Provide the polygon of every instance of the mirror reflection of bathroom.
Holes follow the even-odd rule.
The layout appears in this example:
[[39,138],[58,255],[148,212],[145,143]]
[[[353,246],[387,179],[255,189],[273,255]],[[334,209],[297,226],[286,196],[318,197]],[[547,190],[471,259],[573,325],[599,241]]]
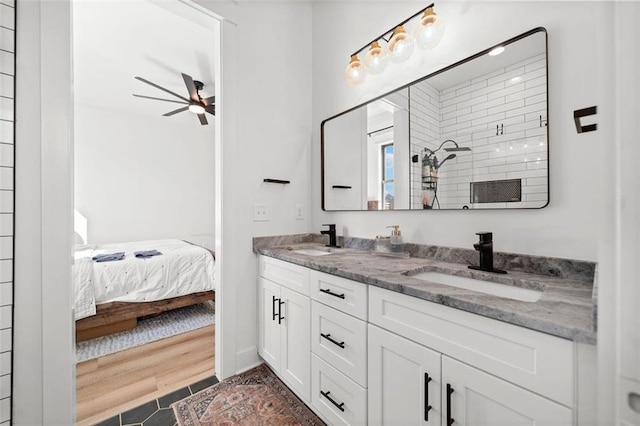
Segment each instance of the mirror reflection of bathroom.
[[408,138],[409,134],[408,117],[408,90],[400,90],[367,105],[367,137],[366,142],[367,174],[367,210],[394,210],[397,201],[402,206],[408,199],[409,191],[408,182],[402,179],[396,180],[395,176],[403,176],[405,167],[403,161],[408,154]]
[[323,122],[323,209],[328,210],[385,210],[542,208],[548,204],[548,159],[546,30],[535,29],[503,43],[500,50],[487,49],[446,69],[440,71],[367,103],[331,117]]

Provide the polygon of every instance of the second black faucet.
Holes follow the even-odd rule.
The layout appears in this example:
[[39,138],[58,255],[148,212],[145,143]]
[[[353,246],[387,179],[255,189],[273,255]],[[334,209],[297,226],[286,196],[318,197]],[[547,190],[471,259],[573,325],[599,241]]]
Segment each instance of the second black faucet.
[[475,250],[479,252],[479,266],[471,265],[467,268],[471,269],[503,274],[507,273],[506,271],[498,269],[494,269],[493,264],[493,249],[492,232],[479,232],[475,234],[479,236],[479,242],[473,245]]

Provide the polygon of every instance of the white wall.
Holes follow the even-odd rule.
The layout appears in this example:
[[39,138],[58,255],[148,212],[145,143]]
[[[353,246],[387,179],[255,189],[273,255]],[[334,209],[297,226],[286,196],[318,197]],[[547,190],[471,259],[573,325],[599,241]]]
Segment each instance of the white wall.
[[[216,334],[216,345],[221,348],[224,361],[220,364],[216,355],[216,372],[223,378],[248,368],[259,361],[257,353],[257,296],[256,288],[257,262],[252,250],[252,237],[280,234],[309,232],[310,199],[311,93],[311,7],[308,3],[274,2],[240,2],[233,4],[201,0],[200,4],[230,20],[223,22],[222,101],[222,137],[216,153],[216,195],[220,208],[216,215],[216,250],[220,250],[216,279],[222,287],[224,304],[216,307],[222,326],[221,332]],[[255,204],[267,204],[270,218],[268,222],[253,222],[253,208]],[[266,178],[290,180],[290,185],[267,184],[262,181]],[[296,221],[295,214],[298,203],[302,206],[304,218]]]
[[589,24],[605,13],[612,13],[610,3],[553,3],[553,7],[542,7],[536,2],[458,2],[438,4],[436,12],[447,20],[447,29],[441,44],[429,52],[417,50],[408,62],[399,66],[391,64],[382,75],[368,78],[363,85],[351,89],[345,82],[342,73],[352,51],[424,6],[419,2],[374,3],[364,7],[358,3],[314,3],[313,26],[314,89],[313,93],[314,145],[312,166],[314,212],[320,210],[319,175],[319,124],[322,119],[359,104],[493,45],[538,26],[547,27],[549,37],[549,82],[550,98],[549,113],[551,185],[550,205],[542,210],[461,212],[398,212],[383,214],[321,212],[313,217],[314,229],[322,223],[338,223],[339,234],[372,238],[390,224],[399,224],[407,241],[469,248],[475,240],[475,231],[493,230],[496,250],[591,260],[597,260],[593,234],[599,219],[591,210],[592,202],[608,187],[595,171],[593,160],[606,149],[601,142],[607,140],[607,127],[602,127],[596,133],[577,135],[572,118],[573,110],[593,105],[604,108],[608,106],[599,91],[594,91],[594,82],[608,82],[608,77],[599,66],[599,39],[611,39],[612,35],[608,28]]
[[134,98],[133,93],[160,98],[178,100],[172,96],[134,79],[138,75],[188,98],[181,74],[183,72],[206,84],[200,95],[206,97],[214,95],[213,55],[216,35],[208,28],[149,1],[108,2],[104,1],[79,1],[74,4],[75,178],[75,204],[78,211],[88,219],[88,243],[104,243],[169,238],[179,238],[213,248],[214,206],[214,116],[207,114],[209,125],[202,126],[195,115],[187,111],[170,117],[162,117],[164,113],[180,108],[180,104]]

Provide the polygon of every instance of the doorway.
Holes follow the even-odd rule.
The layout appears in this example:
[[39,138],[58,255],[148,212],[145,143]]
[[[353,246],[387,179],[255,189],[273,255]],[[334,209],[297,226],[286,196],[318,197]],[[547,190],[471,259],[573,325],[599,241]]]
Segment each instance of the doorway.
[[[200,117],[186,111],[162,116],[184,107],[175,103],[191,97],[185,75],[203,84],[197,88],[205,99],[214,97],[218,88],[219,22],[214,16],[187,2],[136,1],[132,2],[74,2],[74,118],[75,244],[91,256],[126,252],[124,262],[136,251],[158,250],[162,255],[141,261],[132,258],[132,263],[147,266],[161,258],[164,264],[174,240],[213,251],[215,244],[214,143],[218,117],[209,114],[205,125]],[[78,363],[77,378],[77,419],[80,424],[92,424],[213,375],[213,326],[206,326]],[[128,284],[122,286],[128,295],[117,295],[134,304],[163,300],[145,288],[133,290]],[[103,290],[94,294],[97,308],[110,303],[120,303],[121,299],[104,299]],[[143,272],[132,272],[151,282],[148,268]],[[181,284],[175,291],[190,285],[184,278],[188,271],[180,276]],[[117,260],[103,266],[126,267]],[[130,293],[141,293],[142,299],[129,298]],[[107,280],[103,287],[114,285]],[[207,288],[194,288],[203,293]],[[167,262],[166,269],[175,268]],[[116,336],[110,332],[105,338]]]

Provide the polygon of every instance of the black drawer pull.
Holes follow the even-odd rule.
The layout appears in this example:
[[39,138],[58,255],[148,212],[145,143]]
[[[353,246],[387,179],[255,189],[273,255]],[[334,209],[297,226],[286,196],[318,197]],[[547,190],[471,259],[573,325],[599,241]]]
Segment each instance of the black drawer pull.
[[323,396],[327,399],[335,406],[340,410],[343,412],[345,411],[344,406],[344,402],[339,404],[329,396],[330,392],[331,391],[326,392],[326,393],[321,390],[320,392],[322,396]]
[[275,308],[276,300],[279,300],[274,296],[272,296],[272,320],[275,321],[275,320],[278,315],[276,312]]
[[333,293],[330,289],[320,289],[320,292],[331,295],[338,298],[345,299],[345,295],[344,293],[342,294]]
[[281,316],[281,309],[283,304],[285,304],[286,303],[281,300],[282,299],[278,299],[280,300],[278,308],[278,324],[281,324],[282,320],[286,319],[284,318],[286,317]]
[[425,406],[424,419],[425,421],[429,421],[429,417],[428,415],[429,411],[433,408],[429,403],[429,389],[428,385],[432,380],[433,379],[429,377],[429,374],[425,372],[424,375],[425,398]]
[[339,347],[344,349],[345,347],[345,342],[338,342],[330,337],[330,334],[326,334],[326,335],[321,333],[321,337],[322,337],[328,340]]
[[454,422],[455,424],[455,419],[452,418],[451,409],[451,395],[454,391],[454,390],[450,384],[447,384],[446,389],[447,389],[446,394],[446,413],[447,425],[445,426],[451,426]]

